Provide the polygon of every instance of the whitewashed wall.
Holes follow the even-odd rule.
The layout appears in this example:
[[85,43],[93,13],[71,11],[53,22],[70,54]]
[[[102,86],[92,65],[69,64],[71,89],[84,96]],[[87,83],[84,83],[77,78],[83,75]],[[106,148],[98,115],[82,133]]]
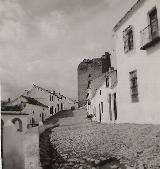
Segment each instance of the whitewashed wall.
[[[101,104],[102,101],[103,103],[103,113],[101,113],[101,122],[104,123],[111,123],[116,121],[114,120],[110,121],[109,108],[109,104],[108,95],[111,94],[116,93],[116,88],[112,89],[110,88],[106,88],[106,83],[105,81],[102,85],[97,91],[95,95],[91,100],[91,104],[90,108],[91,106],[89,113],[93,114],[96,113],[96,118],[93,118],[95,121],[100,122],[99,103],[100,104],[100,108],[102,109]],[[111,104],[111,106],[112,116],[114,117],[113,105],[113,101]],[[100,89],[101,91],[101,96],[100,93]]]
[[25,169],[24,157],[23,144],[24,134],[20,132],[17,132],[16,128],[14,127],[13,123],[10,122],[12,121],[9,121],[5,123],[3,129],[3,162],[3,169]]
[[[12,111],[3,111],[5,112],[2,112],[7,114],[1,114],[1,118],[3,121],[5,123],[10,120],[11,121],[16,118],[20,119],[22,123],[22,132],[26,132],[27,130],[28,119],[28,115],[15,115],[17,114],[10,115],[12,114],[8,115],[7,113],[12,113],[10,112]],[[18,127],[16,123],[15,125],[16,129]]]
[[[142,30],[149,24],[147,14],[152,8],[156,6],[157,8],[159,23],[160,21],[160,0],[146,0],[146,2],[136,11],[134,13],[131,17],[129,17],[127,21],[119,28],[114,37],[115,39],[117,63],[118,77],[118,86],[117,90],[118,104],[118,122],[143,123],[160,123],[160,75],[159,77],[160,69],[160,42],[155,46],[151,47],[147,50],[140,50],[140,45],[141,41],[140,36],[140,31]],[[139,98],[139,103],[131,103],[130,89],[129,72],[134,71],[132,70],[137,70]],[[133,25],[134,37],[134,48],[132,51],[125,54],[124,51],[123,32],[129,25]]]

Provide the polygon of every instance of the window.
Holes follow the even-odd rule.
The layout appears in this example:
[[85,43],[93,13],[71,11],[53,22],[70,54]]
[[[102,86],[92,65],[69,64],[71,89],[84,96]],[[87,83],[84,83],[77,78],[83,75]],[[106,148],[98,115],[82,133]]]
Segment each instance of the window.
[[88,83],[88,88],[92,87],[91,86],[91,80],[89,80]]
[[101,94],[101,89],[100,91],[100,96]]
[[156,36],[157,38],[158,30],[158,21],[157,14],[157,10],[155,7],[149,14],[150,25],[151,27],[150,26],[151,36],[153,40]]
[[53,107],[54,106],[50,107],[50,114],[53,115]]
[[133,30],[131,26],[130,26],[124,30],[123,33],[124,47],[124,52],[126,53],[133,49]]
[[40,116],[41,118],[41,113]]
[[110,87],[109,86],[109,78],[107,76],[106,81],[106,88]]
[[137,76],[137,70],[133,70],[135,71],[130,72],[130,84],[131,96],[131,100],[134,104],[134,102],[138,102],[139,100],[138,95],[138,91]]
[[34,114],[34,111],[31,112]]

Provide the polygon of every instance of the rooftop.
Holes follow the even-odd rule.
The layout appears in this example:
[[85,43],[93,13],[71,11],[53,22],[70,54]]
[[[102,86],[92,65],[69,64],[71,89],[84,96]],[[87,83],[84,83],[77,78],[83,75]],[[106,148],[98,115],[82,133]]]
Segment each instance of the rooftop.
[[130,9],[119,21],[114,27],[113,30],[115,32],[118,30],[129,17],[132,16],[133,12],[135,12],[138,8],[139,10],[139,7],[147,0],[138,0]]

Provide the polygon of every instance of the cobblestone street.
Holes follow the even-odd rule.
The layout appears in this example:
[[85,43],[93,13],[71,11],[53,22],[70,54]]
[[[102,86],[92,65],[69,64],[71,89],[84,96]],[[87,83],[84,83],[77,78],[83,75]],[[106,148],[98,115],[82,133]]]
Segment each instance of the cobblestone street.
[[84,109],[72,111],[64,112],[64,115],[57,114],[54,119],[49,119],[47,123],[52,124],[52,120],[55,124],[59,124],[59,127],[53,128],[50,132],[50,140],[52,144],[52,148],[55,150],[58,155],[52,158],[52,168],[92,168],[121,169],[126,168],[131,169],[137,168],[142,169],[149,168],[156,169],[160,168],[160,125],[146,125],[124,124],[103,124],[92,122],[86,119],[86,113]]

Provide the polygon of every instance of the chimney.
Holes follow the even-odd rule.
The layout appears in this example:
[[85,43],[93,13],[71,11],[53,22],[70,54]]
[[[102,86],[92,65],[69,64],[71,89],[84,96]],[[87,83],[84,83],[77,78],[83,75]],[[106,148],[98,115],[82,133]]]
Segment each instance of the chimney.
[[10,97],[9,99],[8,97],[8,103],[12,102],[11,101]]
[[110,58],[111,54],[109,52],[105,52],[105,55],[102,55],[101,59],[102,61],[102,73],[104,73],[108,72],[110,67],[111,67],[111,59]]

